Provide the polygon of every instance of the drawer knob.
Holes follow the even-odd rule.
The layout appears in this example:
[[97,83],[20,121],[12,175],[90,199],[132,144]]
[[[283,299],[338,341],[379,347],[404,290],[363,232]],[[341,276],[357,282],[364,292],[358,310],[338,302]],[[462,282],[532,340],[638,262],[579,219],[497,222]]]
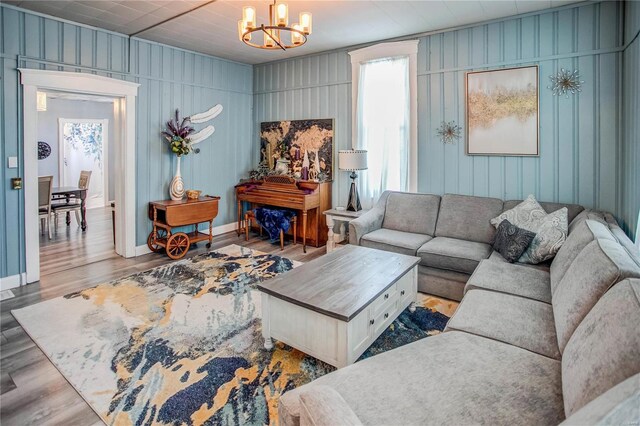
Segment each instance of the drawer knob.
[[375,323],[375,319],[371,319],[370,322],[371,326],[372,325]]
[[400,294],[401,294],[402,297],[405,293],[405,290],[402,290]]
[[389,316],[389,314],[387,313],[385,313],[384,317],[386,320]]
[[384,297],[384,299],[388,299],[389,295],[390,294],[385,294]]

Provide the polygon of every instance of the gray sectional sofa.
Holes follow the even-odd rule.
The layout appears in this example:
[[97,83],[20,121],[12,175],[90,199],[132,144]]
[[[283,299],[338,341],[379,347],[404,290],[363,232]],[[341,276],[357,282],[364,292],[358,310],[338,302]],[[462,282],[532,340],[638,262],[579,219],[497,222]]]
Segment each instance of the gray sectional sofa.
[[[419,267],[419,291],[458,301],[462,299],[465,284],[482,260],[490,258],[499,261],[504,261],[500,255],[492,250],[491,244],[496,229],[490,224],[490,220],[518,204],[520,200],[506,201],[494,198],[445,194],[444,196],[386,191],[372,209],[349,224],[349,243],[358,245],[406,254],[419,256],[422,260]],[[567,206],[570,229],[588,218],[615,223],[615,219],[610,214],[586,209],[579,205],[541,202],[542,206],[548,213]],[[535,265],[547,271],[550,264]]]
[[[570,234],[553,261],[543,267],[508,263],[487,248],[493,234],[488,221],[516,204],[490,199],[452,195],[438,196],[418,194],[387,193],[373,210],[352,223],[350,242],[377,248],[419,255],[422,259],[420,290],[463,300],[442,333],[353,364],[284,394],[278,404],[281,425],[445,425],[488,424],[492,425],[589,424],[639,424],[640,413],[640,254],[610,215],[570,206]],[[542,204],[551,211],[563,206]],[[430,212],[419,217],[426,221],[416,219],[418,212]]]

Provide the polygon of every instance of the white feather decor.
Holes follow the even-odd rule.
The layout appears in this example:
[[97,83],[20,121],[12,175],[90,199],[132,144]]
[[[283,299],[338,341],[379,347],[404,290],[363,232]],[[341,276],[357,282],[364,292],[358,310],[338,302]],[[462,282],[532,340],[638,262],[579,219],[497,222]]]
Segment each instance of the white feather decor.
[[215,131],[215,129],[213,126],[209,125],[191,136],[190,141],[191,145],[193,145],[197,144],[201,142],[212,135]]
[[203,123],[211,120],[217,116],[221,113],[223,109],[222,105],[217,104],[206,112],[195,114],[190,117],[190,121],[194,124]]

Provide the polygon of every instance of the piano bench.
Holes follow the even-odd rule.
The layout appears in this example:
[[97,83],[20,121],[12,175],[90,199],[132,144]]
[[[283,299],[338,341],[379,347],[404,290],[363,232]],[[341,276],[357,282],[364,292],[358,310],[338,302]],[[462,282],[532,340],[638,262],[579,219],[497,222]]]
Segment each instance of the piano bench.
[[[252,222],[255,218],[255,214],[253,210],[250,210],[245,213],[245,240],[249,242],[249,233],[252,226]],[[297,243],[297,217],[295,216],[291,218],[290,222],[293,226],[293,244],[296,245]],[[282,229],[280,231],[280,247],[282,251],[284,248],[284,233]],[[262,228],[263,227],[259,226],[259,231],[261,237],[262,235]]]

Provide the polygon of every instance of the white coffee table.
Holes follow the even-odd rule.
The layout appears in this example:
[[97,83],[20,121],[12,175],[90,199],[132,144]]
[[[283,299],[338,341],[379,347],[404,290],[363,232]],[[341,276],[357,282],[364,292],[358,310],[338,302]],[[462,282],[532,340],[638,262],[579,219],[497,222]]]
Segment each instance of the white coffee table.
[[262,333],[265,340],[264,347],[272,350],[274,338],[314,357],[339,368],[353,363],[398,316],[408,306],[413,313],[417,296],[417,269],[420,258],[352,245],[348,245],[342,249],[321,257],[258,285],[258,289],[262,291]]

